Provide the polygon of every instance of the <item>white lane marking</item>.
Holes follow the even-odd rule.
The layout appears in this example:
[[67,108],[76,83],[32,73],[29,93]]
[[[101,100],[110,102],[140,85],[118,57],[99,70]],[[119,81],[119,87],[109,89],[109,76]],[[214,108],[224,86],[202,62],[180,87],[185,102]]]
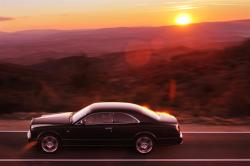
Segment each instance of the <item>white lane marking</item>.
[[187,132],[183,132],[181,133],[192,134],[250,134],[250,131],[185,131]]
[[250,162],[250,158],[243,158],[239,159],[237,158],[233,159],[226,158],[222,159],[0,159],[0,162],[49,162],[47,161],[52,162]]
[[29,131],[27,130],[28,131],[22,130],[9,130],[11,131],[7,130],[0,130],[0,133],[25,133]]
[[27,132],[29,131],[21,130],[9,130],[11,131],[7,130],[0,130],[0,133],[22,133]]
[[[181,133],[188,134],[250,134],[250,131],[184,131]],[[24,133],[29,131],[19,130],[21,131],[17,130],[13,130],[11,131],[5,130],[0,130],[0,133]]]

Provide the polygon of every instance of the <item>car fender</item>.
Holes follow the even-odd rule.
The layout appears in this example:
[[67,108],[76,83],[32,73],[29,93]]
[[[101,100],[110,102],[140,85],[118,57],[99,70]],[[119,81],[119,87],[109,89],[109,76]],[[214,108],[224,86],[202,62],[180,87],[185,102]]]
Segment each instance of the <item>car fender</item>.
[[52,134],[56,136],[60,139],[61,139],[61,137],[59,133],[53,130],[49,130],[47,131],[43,131],[39,133],[37,137],[37,141],[39,141],[40,137],[43,135],[48,134]]
[[141,135],[151,135],[149,136],[153,137],[154,140],[157,141],[157,137],[156,136],[153,132],[149,131],[143,131],[139,132],[133,137],[136,138]]

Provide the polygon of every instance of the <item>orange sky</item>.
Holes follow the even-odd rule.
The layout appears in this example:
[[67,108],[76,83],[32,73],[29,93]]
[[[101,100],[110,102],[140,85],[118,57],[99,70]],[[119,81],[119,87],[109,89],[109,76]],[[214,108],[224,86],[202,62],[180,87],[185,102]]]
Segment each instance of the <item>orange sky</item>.
[[70,29],[95,28],[129,26],[161,26],[174,24],[176,15],[183,13],[191,14],[193,22],[222,21],[242,19],[250,19],[250,0],[226,0],[209,0],[205,1],[199,0],[190,0],[188,1],[178,0],[116,0],[40,0],[0,0],[0,31],[16,31],[30,29]]

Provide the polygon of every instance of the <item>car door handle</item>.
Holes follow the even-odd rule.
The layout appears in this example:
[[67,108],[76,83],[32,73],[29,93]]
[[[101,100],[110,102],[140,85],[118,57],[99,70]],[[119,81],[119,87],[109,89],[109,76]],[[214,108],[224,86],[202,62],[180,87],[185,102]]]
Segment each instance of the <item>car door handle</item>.
[[112,127],[105,127],[105,130],[112,130]]

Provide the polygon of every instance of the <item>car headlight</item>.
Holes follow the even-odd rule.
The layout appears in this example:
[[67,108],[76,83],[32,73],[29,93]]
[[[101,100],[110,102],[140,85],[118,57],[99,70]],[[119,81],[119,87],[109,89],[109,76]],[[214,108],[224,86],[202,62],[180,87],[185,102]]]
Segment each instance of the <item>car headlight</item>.
[[27,138],[30,139],[31,137],[31,133],[30,129],[27,133]]

